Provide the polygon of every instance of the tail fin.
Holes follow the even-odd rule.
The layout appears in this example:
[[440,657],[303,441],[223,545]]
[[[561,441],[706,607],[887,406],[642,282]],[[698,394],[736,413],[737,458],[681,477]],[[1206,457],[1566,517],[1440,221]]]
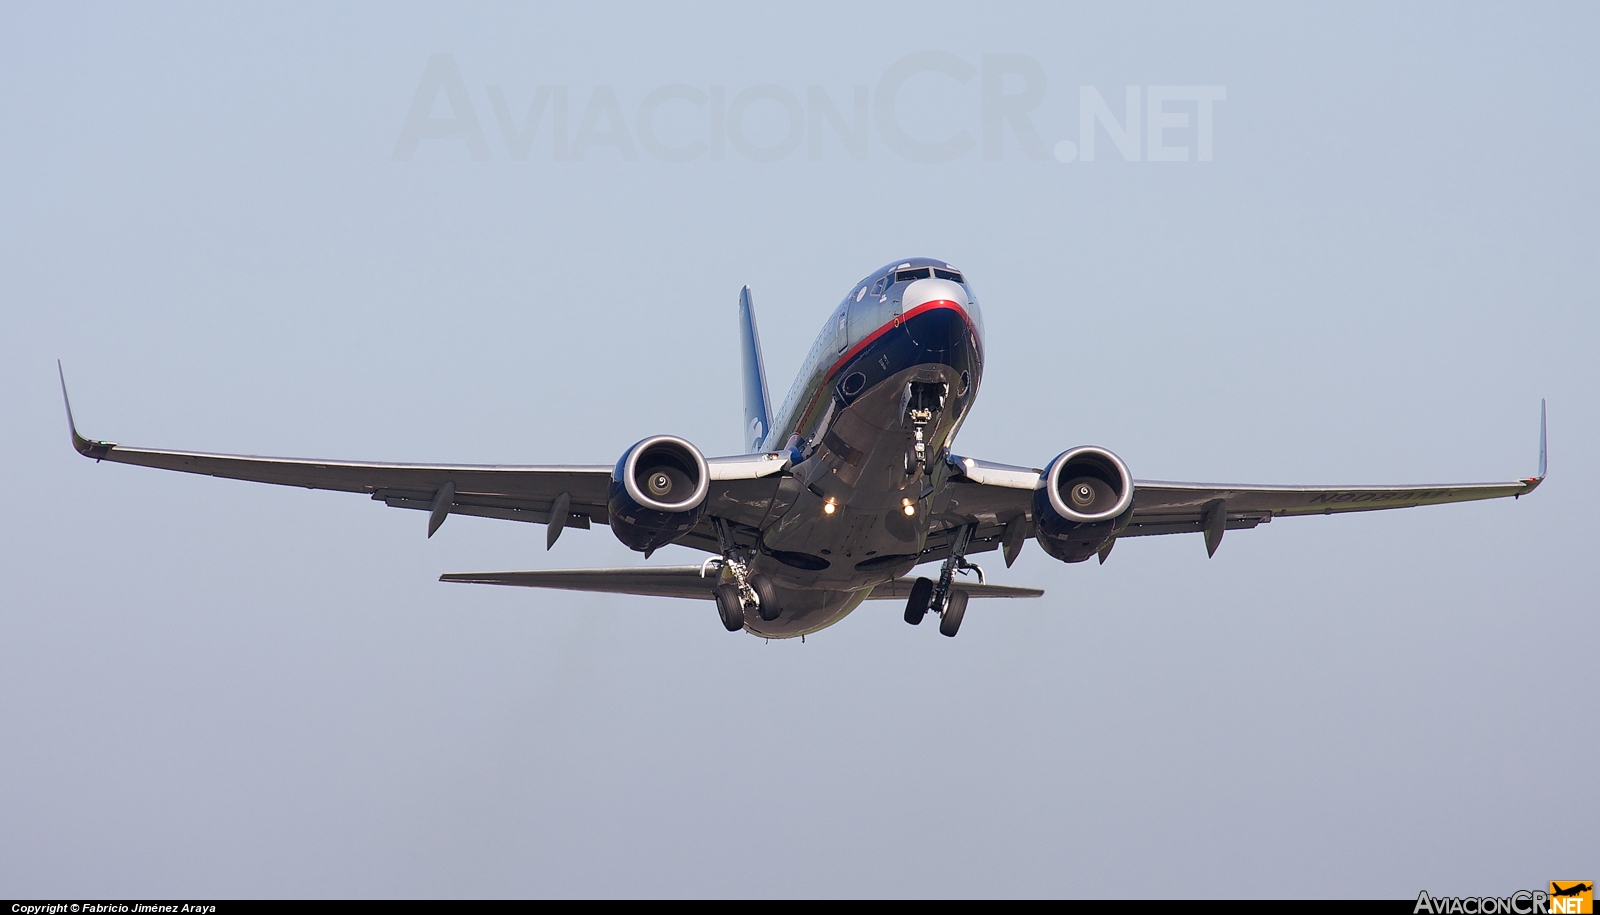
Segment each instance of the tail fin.
[[749,286],[741,289],[740,300],[741,351],[743,370],[743,395],[745,418],[743,443],[748,453],[758,452],[770,431],[770,401]]

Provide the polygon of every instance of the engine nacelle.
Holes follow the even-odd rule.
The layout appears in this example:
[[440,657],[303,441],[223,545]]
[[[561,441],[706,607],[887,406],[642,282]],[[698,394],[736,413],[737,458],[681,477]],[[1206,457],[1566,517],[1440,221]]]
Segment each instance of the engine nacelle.
[[1043,488],[1035,491],[1033,510],[1036,540],[1048,554],[1064,562],[1081,562],[1098,552],[1126,526],[1132,514],[1134,491],[1133,480],[1124,462],[1109,450],[1093,446],[1081,446],[1063,453],[1050,464],[1045,475]]
[[622,543],[635,550],[650,551],[682,537],[699,522],[709,487],[709,470],[702,453],[686,440],[674,436],[658,435],[643,440],[631,447],[615,465],[609,491],[608,506],[609,524],[614,534]]

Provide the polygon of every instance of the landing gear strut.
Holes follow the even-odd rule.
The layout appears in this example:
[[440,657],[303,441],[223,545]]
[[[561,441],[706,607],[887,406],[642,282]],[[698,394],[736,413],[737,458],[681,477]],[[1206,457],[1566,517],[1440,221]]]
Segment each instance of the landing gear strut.
[[950,594],[953,576],[957,569],[977,568],[965,560],[964,553],[977,524],[968,524],[956,529],[950,544],[950,553],[942,565],[938,582],[934,589],[930,609],[943,613],[947,599]]
[[907,475],[919,467],[928,476],[932,475],[932,465],[925,438],[926,429],[941,411],[948,391],[948,384],[923,382],[912,382],[907,387],[904,400],[904,416],[912,425],[914,438],[912,450],[907,456]]

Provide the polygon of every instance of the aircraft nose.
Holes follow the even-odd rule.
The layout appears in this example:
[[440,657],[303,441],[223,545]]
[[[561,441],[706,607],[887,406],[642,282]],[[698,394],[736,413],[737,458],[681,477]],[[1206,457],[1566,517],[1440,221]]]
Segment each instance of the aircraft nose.
[[902,294],[901,309],[902,314],[934,301],[950,301],[965,309],[969,304],[965,290],[961,285],[947,280],[929,278],[917,280],[909,284]]

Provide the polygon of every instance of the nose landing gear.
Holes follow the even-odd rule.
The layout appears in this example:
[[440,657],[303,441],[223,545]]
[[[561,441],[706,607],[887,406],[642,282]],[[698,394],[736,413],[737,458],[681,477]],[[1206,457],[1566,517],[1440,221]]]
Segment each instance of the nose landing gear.
[[903,400],[903,419],[911,424],[913,431],[913,443],[911,451],[907,454],[906,471],[909,476],[919,468],[927,475],[932,476],[932,468],[925,438],[927,427],[935,422],[942,409],[949,388],[948,384],[928,382],[911,382],[907,387]]

